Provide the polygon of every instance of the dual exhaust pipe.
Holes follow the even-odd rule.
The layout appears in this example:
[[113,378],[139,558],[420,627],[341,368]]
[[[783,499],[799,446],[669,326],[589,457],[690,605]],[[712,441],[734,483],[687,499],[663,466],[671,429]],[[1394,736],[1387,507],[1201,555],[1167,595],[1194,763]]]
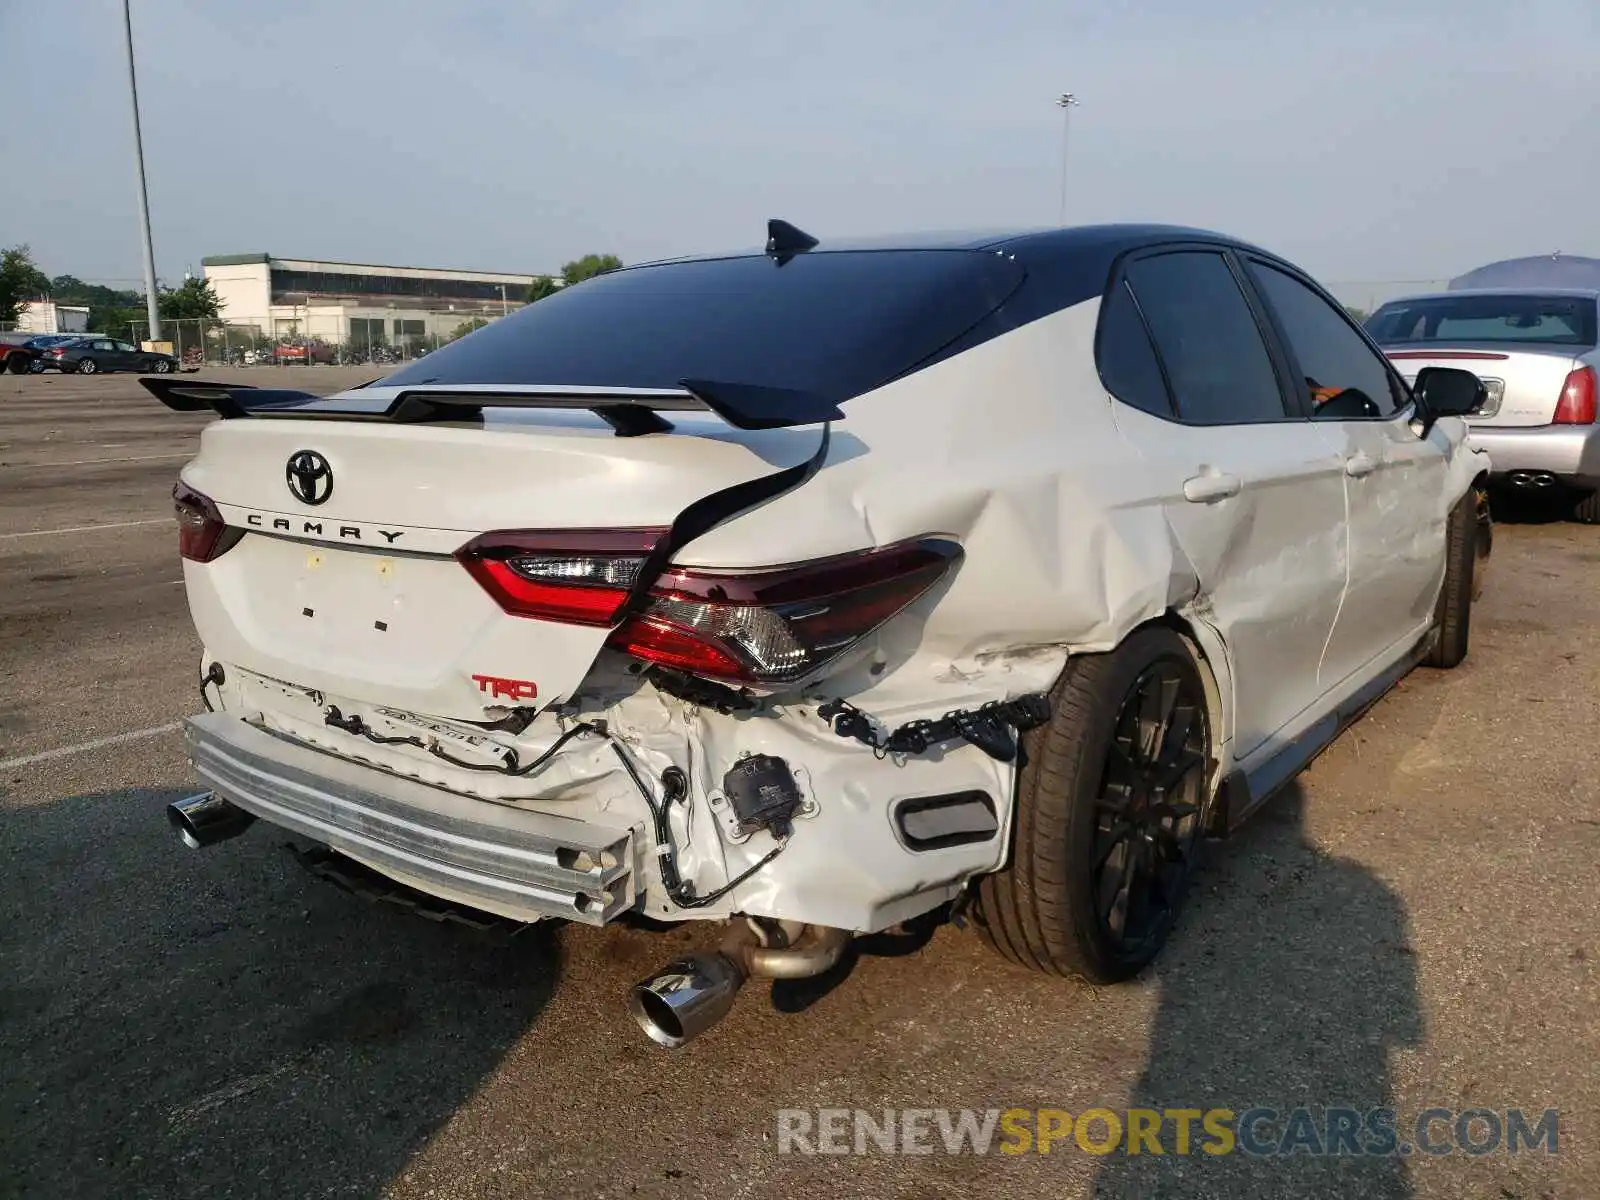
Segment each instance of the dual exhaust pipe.
[[1524,470],[1512,470],[1506,476],[1506,482],[1512,487],[1520,491],[1537,491],[1555,488],[1558,484],[1557,477],[1548,471]]
[[836,966],[853,936],[848,930],[829,927],[783,924],[763,927],[774,944],[762,944],[751,923],[734,924],[718,951],[682,956],[632,988],[629,1000],[630,1011],[646,1035],[665,1048],[677,1049],[714,1026],[728,1013],[740,989],[749,978],[794,979],[815,977]]
[[[742,986],[751,978],[788,979],[810,978],[827,972],[839,962],[853,935],[846,929],[798,924],[742,921],[732,925],[719,950],[682,956],[632,987],[628,1008],[646,1035],[665,1048],[679,1048],[714,1026],[728,1014]],[[198,850],[244,834],[257,818],[213,792],[204,792],[168,805],[167,819],[187,847]]]

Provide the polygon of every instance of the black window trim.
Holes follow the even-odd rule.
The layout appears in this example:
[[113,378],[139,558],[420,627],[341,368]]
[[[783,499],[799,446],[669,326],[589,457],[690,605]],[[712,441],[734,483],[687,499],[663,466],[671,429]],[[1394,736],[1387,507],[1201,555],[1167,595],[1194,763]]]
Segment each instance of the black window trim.
[[[1181,423],[1178,418],[1173,387],[1165,365],[1157,349],[1153,333],[1136,295],[1122,272],[1118,270],[1113,272],[1113,281],[1102,296],[1093,349],[1097,374],[1107,395],[1121,405],[1173,423]],[[1125,294],[1144,334],[1160,378],[1167,405],[1167,413],[1152,412],[1116,395],[1106,382],[1101,364],[1106,325],[1106,318],[1112,298],[1119,289]]]
[[[1185,239],[1148,244],[1123,253],[1113,264],[1108,284],[1101,298],[1101,314],[1097,324],[1095,343],[1096,370],[1098,376],[1102,328],[1110,297],[1117,287],[1125,287],[1147,335],[1167,393],[1169,416],[1140,409],[1115,396],[1107,386],[1106,391],[1117,403],[1162,420],[1190,428],[1223,428],[1281,424],[1311,417],[1304,404],[1296,400],[1300,390],[1293,387],[1293,367],[1276,326],[1230,242]],[[1182,417],[1160,347],[1139,304],[1137,292],[1127,280],[1128,266],[1145,259],[1186,252],[1210,253],[1222,257],[1255,321],[1278,384],[1283,416],[1215,423],[1189,422]]]
[[[1377,424],[1413,420],[1417,416],[1415,398],[1409,385],[1380,346],[1360,323],[1352,319],[1341,303],[1303,271],[1272,255],[1257,251],[1241,254],[1241,272],[1252,295],[1256,297],[1280,344],[1291,373],[1290,380],[1304,380],[1305,376],[1291,341],[1263,289],[1259,287],[1248,268],[1249,263],[1258,263],[1264,267],[1277,270],[1304,285],[1330,305],[1377,357],[1399,391],[1401,402],[1393,412],[1377,416],[1344,416],[1319,420],[1320,425],[1350,421]],[[1295,386],[1293,390],[1297,405],[1308,420],[1318,420],[1305,386]]]

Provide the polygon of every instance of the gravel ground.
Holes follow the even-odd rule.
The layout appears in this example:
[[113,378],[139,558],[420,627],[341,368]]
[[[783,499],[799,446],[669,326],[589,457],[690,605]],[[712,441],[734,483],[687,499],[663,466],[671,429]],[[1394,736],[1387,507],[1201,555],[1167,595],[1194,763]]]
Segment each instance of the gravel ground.
[[[878,938],[821,985],[749,989],[721,1029],[674,1055],[644,1042],[622,1007],[626,986],[710,931],[534,930],[510,937],[436,925],[352,898],[302,873],[268,827],[199,855],[180,849],[164,827],[163,804],[191,790],[173,723],[194,709],[197,644],[187,621],[169,515],[169,485],[203,421],[160,410],[129,377],[0,377],[0,880],[0,1196],[45,1196],[873,1196],[1088,1196],[1589,1198],[1600,1194],[1594,1120],[1600,1113],[1600,887],[1600,747],[1590,733],[1600,675],[1600,530],[1555,523],[1502,524],[1468,662],[1454,673],[1417,672],[1350,731],[1236,840],[1215,846],[1176,938],[1158,967],[1134,985],[1100,991],[1011,969],[954,927],[901,942]],[[1423,1108],[1560,1109],[1559,1153],[1340,1158],[1171,1155],[1096,1157],[1062,1141],[1048,1155],[779,1155],[777,1110],[829,1108],[1289,1108],[1300,1105],[1398,1109],[1402,1136]],[[288,368],[232,371],[243,381],[327,391],[359,381],[359,370]]]

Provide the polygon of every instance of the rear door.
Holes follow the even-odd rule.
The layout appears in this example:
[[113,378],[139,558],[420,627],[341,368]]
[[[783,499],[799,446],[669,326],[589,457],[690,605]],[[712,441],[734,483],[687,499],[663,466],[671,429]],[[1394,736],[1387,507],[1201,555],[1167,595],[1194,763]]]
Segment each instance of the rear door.
[[1292,362],[1300,401],[1312,414],[1314,421],[1337,439],[1342,454],[1349,515],[1349,586],[1319,671],[1324,691],[1357,673],[1377,671],[1425,631],[1431,621],[1443,573],[1446,506],[1447,443],[1442,429],[1420,438],[1414,427],[1412,401],[1382,354],[1335,303],[1310,282],[1279,264],[1252,258],[1249,272],[1277,323]]
[[1233,661],[1235,756],[1271,748],[1270,739],[1319,699],[1318,662],[1337,615],[1346,580],[1345,498],[1341,459],[1324,433],[1288,404],[1284,366],[1263,332],[1262,317],[1240,284],[1232,256],[1215,247],[1186,247],[1133,258],[1106,301],[1100,336],[1101,369],[1107,387],[1120,401],[1116,421],[1163,481],[1161,501],[1170,526],[1200,580],[1196,610],[1220,632]]

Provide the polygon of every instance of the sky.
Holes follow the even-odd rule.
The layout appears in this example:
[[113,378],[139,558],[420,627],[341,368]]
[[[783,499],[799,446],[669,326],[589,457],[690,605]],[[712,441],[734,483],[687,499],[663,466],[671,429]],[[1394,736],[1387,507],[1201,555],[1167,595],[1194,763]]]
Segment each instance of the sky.
[[[1600,254],[1600,3],[1590,0],[815,0],[131,0],[158,276],[173,283],[208,254],[265,251],[283,257],[546,273],[587,252],[614,252],[629,262],[760,244],[768,216],[785,218],[821,238],[922,229],[1038,227],[1062,222],[1062,145],[1066,145],[1066,223],[1157,220],[1217,229],[1265,245],[1328,281],[1439,280],[1500,257],[1551,252]],[[0,107],[6,114],[0,187],[0,245],[28,243],[45,272],[138,287],[141,265],[120,0],[0,0]],[[1057,95],[1076,94],[1065,137]]]

